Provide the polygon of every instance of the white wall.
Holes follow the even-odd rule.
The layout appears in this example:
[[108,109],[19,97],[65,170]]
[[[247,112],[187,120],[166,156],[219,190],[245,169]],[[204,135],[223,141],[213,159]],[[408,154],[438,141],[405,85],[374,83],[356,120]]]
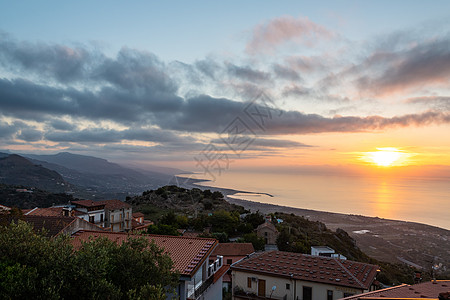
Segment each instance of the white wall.
[[[270,276],[237,271],[233,269],[232,274],[232,290],[234,291],[235,287],[238,286],[246,292],[258,294],[258,288],[259,280],[266,280],[265,296],[269,297],[272,291],[272,287],[276,285],[276,289],[272,293],[272,298],[282,298],[286,295],[286,299],[290,299],[294,300],[294,294],[301,300],[303,291],[303,286],[312,287],[312,299],[327,299],[327,290],[333,290],[333,299],[338,299],[343,298],[345,292],[354,294],[358,294],[363,292],[362,290],[326,284],[291,279],[280,277]],[[258,279],[252,282],[251,288],[247,287],[247,277],[254,277]],[[286,283],[290,284],[290,289],[286,290]]]

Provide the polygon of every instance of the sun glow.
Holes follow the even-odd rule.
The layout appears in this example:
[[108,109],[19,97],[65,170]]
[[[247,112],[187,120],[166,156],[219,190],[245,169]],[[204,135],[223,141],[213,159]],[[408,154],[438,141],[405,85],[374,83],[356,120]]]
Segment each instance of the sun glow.
[[404,161],[407,156],[407,154],[397,148],[393,148],[389,147],[390,148],[377,148],[377,151],[373,152],[366,152],[362,159],[368,162],[375,164],[379,166],[386,167],[403,164]]

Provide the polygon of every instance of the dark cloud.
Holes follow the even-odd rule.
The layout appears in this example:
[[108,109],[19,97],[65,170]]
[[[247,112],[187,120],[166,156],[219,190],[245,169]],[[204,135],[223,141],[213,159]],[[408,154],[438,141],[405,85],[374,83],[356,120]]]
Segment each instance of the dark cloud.
[[282,94],[282,96],[285,97],[293,96],[300,97],[308,96],[312,93],[311,89],[300,86],[293,84],[289,85],[291,86],[287,86],[283,89]]
[[69,123],[63,120],[59,119],[54,119],[48,122],[48,123],[52,128],[56,130],[69,131],[75,129],[75,125],[71,123]]
[[39,130],[29,128],[27,129],[23,129],[17,134],[16,138],[18,138],[18,139],[30,142],[34,142],[42,140],[43,136],[42,132]]
[[427,97],[416,97],[408,99],[407,98],[407,103],[416,104],[420,104],[425,105],[428,107],[432,107],[436,110],[446,111],[450,111],[450,97],[440,96],[429,96]]
[[293,81],[297,81],[301,80],[301,78],[299,74],[294,69],[283,66],[279,64],[274,64],[273,66],[273,70],[274,72],[279,78],[288,80]]
[[3,139],[7,139],[12,138],[13,134],[17,131],[16,127],[0,120],[0,137]]
[[429,42],[422,42],[415,46],[402,51],[377,53],[372,55],[363,63],[361,67],[368,68],[378,75],[364,75],[357,79],[357,83],[360,89],[367,89],[376,94],[383,94],[401,92],[411,89],[415,89],[430,85],[435,85],[448,86],[450,79],[450,39],[446,38]]
[[91,65],[96,61],[91,53],[80,47],[70,47],[59,45],[51,45],[43,43],[39,43],[19,42],[7,35],[3,35],[0,44],[0,63],[3,67],[16,69],[16,66],[27,72],[32,71],[40,76],[44,75],[53,77],[62,82],[66,82],[84,79],[89,72]]
[[[294,141],[281,139],[271,139],[259,137],[257,137],[251,144],[252,150],[270,148],[295,148],[314,147],[311,145],[309,145],[302,143]],[[212,141],[212,143],[223,144],[227,144],[221,139],[216,139]]]
[[226,66],[229,76],[234,77],[241,79],[246,80],[253,82],[266,82],[270,80],[270,74],[268,73],[257,70],[254,69],[249,66],[238,66],[231,63],[226,63]]
[[216,75],[221,69],[220,65],[214,61],[210,59],[204,59],[206,60],[201,60],[197,61],[194,63],[195,67],[199,70],[205,75],[212,79],[216,79]]

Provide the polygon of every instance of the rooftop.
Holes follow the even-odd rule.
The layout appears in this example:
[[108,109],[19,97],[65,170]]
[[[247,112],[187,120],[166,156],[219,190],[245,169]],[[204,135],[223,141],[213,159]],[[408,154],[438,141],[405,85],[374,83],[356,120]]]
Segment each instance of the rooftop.
[[15,222],[20,219],[31,224],[35,231],[39,231],[45,228],[46,234],[49,237],[58,235],[60,233],[67,227],[77,219],[76,217],[54,216],[32,215],[26,215],[19,217],[14,217],[6,215],[5,217],[7,222]]
[[418,284],[414,285],[403,284],[398,286],[361,294],[354,296],[348,297],[343,299],[349,300],[370,299],[377,299],[381,298],[385,299],[389,299],[420,298],[430,298],[437,299],[440,293],[445,293],[450,291],[450,280],[438,280],[434,282],[432,281]]
[[378,266],[369,264],[326,257],[279,251],[272,251],[255,254],[244,259],[232,266],[232,270],[270,275],[280,277],[294,278],[298,280],[310,281],[361,289],[369,289],[377,273]]
[[36,207],[36,208],[30,210],[26,212],[24,212],[25,215],[32,216],[30,215],[39,216],[62,216],[63,207],[58,207],[40,208]]
[[175,236],[153,235],[132,235],[124,233],[114,232],[88,231],[79,231],[73,235],[74,237],[72,243],[76,249],[77,248],[81,247],[81,243],[88,241],[90,237],[96,238],[105,237],[120,244],[129,238],[129,236],[142,237],[152,240],[160,247],[164,248],[165,252],[169,254],[174,264],[174,269],[180,272],[180,275],[193,276],[197,270],[208,257],[218,243],[217,240],[209,238],[194,238]]
[[100,202],[102,201],[83,200],[78,200],[76,201],[71,201],[71,203],[77,205],[75,206],[89,207],[93,207],[102,206],[105,204]]
[[212,255],[233,256],[245,256],[247,255],[255,252],[253,245],[250,243],[219,243],[219,244],[215,249],[212,254]]

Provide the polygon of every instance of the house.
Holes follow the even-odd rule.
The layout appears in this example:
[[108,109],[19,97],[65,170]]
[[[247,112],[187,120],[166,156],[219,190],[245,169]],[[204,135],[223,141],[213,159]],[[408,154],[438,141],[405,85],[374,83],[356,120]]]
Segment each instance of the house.
[[211,255],[211,257],[222,256],[225,264],[230,265],[251,254],[255,252],[253,245],[250,243],[219,243]]
[[37,232],[43,230],[48,237],[54,237],[62,234],[66,234],[71,235],[76,232],[80,230],[103,230],[99,227],[82,219],[76,217],[70,216],[57,216],[35,215],[24,215],[19,217],[15,216],[4,215],[1,219],[7,223],[16,222],[20,219],[32,225],[34,230]]
[[125,202],[116,199],[112,200],[97,201],[105,205],[105,215],[106,213],[105,227],[110,227],[112,231],[127,231],[131,230],[132,226],[132,209],[131,205]]
[[414,299],[418,298],[423,299],[445,299],[443,298],[446,293],[450,293],[450,280],[433,280],[435,281],[425,282],[413,285],[404,284],[388,288],[370,292],[365,293],[353,296],[344,298],[342,298],[346,300],[373,299]]
[[271,251],[254,254],[236,263],[231,266],[232,273],[233,299],[264,299],[264,297],[278,299],[300,299],[304,300],[321,299],[333,300],[370,291],[374,288],[373,283],[377,274],[378,266],[369,264],[345,260],[339,260],[334,258],[279,251]]
[[257,227],[256,231],[258,236],[263,238],[265,239],[265,243],[271,245],[275,245],[279,233],[275,226],[270,222],[266,219],[266,221]]
[[154,224],[152,221],[144,220],[144,214],[140,212],[134,212],[136,213],[132,213],[131,228],[133,230],[146,230],[149,226]]
[[0,213],[7,212],[11,210],[11,208],[0,204]]
[[72,201],[71,204],[74,205],[75,215],[97,225],[104,227],[109,228],[113,231],[129,231],[132,227],[132,209],[130,204],[119,200],[105,200],[101,201],[83,200],[79,200],[77,201]]
[[[250,243],[220,243],[214,250],[211,255],[210,259],[216,259],[216,257],[222,256],[225,265],[231,265],[236,262],[242,259],[255,252],[253,245]],[[223,287],[226,291],[230,291],[232,286],[231,271],[224,275],[223,282]]]
[[335,253],[335,250],[327,246],[312,246],[311,249],[311,255],[314,256],[320,256],[331,257],[339,259],[348,259],[343,255]]
[[66,214],[74,214],[76,213],[71,211],[73,210],[77,211],[76,215],[81,218],[89,222],[105,228],[105,204],[98,201],[86,200],[79,200],[77,201],[71,201],[71,203],[75,207],[66,207]]
[[[215,239],[209,238],[194,238],[178,236],[150,235],[138,235],[153,241],[158,246],[164,248],[165,252],[169,254],[174,264],[174,269],[180,273],[180,277],[176,292],[179,299],[222,299],[222,291],[223,277],[230,266],[223,265],[223,259],[219,255],[211,264],[209,260],[211,254],[219,242]],[[105,237],[120,244],[132,235],[126,233],[112,232],[88,231],[79,231],[73,235],[74,239],[72,241],[75,249],[79,248],[82,242],[94,238]]]

